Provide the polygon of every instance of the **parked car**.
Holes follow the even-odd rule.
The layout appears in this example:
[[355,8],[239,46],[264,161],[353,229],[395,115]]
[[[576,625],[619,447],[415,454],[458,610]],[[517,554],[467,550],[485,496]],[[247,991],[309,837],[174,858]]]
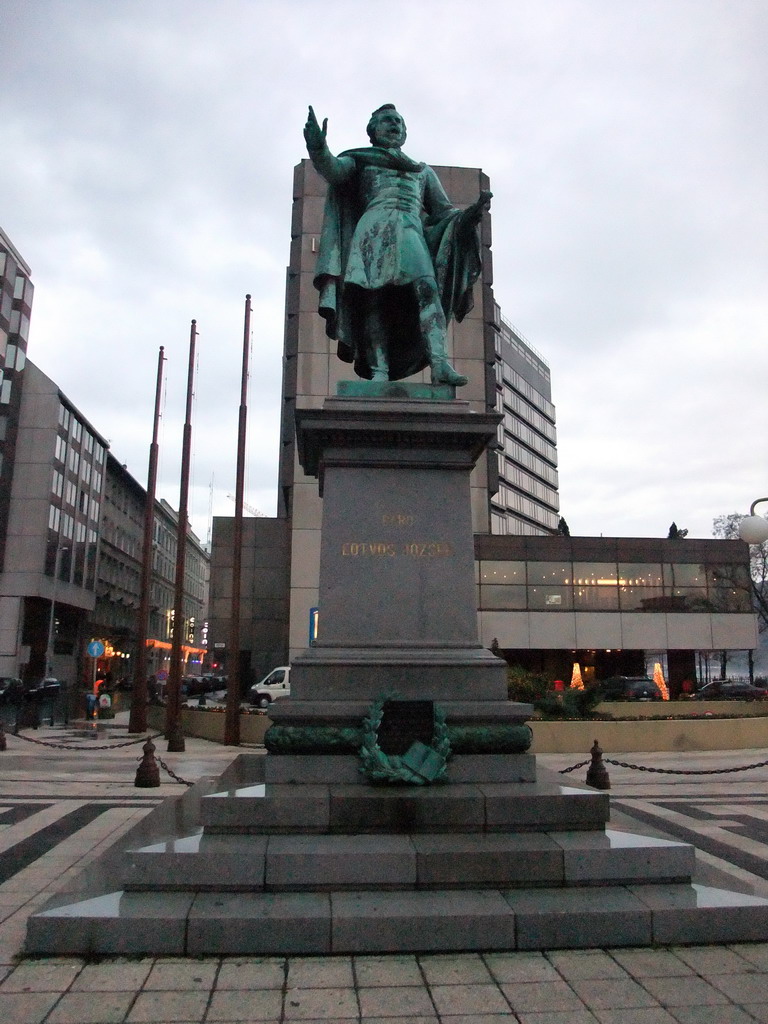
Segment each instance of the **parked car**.
[[768,698],[768,689],[752,685],[747,682],[737,682],[716,680],[702,686],[695,694],[695,698],[699,700],[763,700]]
[[261,681],[251,686],[248,691],[249,703],[257,707],[266,708],[276,698],[290,695],[290,666],[279,666],[270,671]]
[[63,688],[62,681],[50,677],[38,681],[32,684],[27,691],[26,696],[28,700],[39,701],[51,701],[58,698]]
[[603,700],[609,701],[613,700],[632,701],[663,701],[662,693],[656,683],[648,677],[639,677],[617,676],[604,681],[599,684]]
[[20,679],[13,677],[2,677],[0,680],[0,706],[13,706],[22,702],[24,698],[25,691],[23,683]]

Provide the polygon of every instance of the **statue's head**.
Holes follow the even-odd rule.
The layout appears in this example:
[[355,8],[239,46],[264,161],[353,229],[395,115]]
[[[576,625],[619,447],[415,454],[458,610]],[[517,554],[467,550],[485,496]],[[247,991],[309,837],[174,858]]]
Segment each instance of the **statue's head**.
[[387,148],[400,148],[406,140],[406,126],[402,117],[397,111],[393,103],[383,105],[373,112],[367,126],[367,133],[372,144]]

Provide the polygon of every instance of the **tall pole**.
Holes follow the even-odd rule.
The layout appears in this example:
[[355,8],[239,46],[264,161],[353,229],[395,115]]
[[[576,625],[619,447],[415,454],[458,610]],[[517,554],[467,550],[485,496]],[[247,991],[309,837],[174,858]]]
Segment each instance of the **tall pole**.
[[244,485],[247,407],[248,358],[250,338],[251,297],[249,293],[245,299],[244,328],[241,382],[241,397],[239,409],[233,548],[233,564],[230,639],[227,663],[228,675],[224,742],[228,745],[239,745],[240,739],[240,654],[241,638],[240,623],[241,601],[241,578],[243,531]]
[[158,458],[158,433],[163,375],[164,347],[160,346],[158,359],[152,440],[149,453],[148,477],[144,521],[140,601],[137,634],[137,650],[134,671],[133,690],[129,722],[129,733],[141,733],[147,730],[147,642],[154,546],[154,519]]
[[189,358],[185,421],[183,435],[180,494],[178,513],[174,611],[171,657],[167,690],[166,721],[167,751],[172,752],[184,752],[185,745],[181,722],[181,649],[183,640],[185,567],[188,525],[188,500],[191,454],[191,418],[194,376],[195,344],[197,333],[196,322],[193,318],[191,322],[189,349]]

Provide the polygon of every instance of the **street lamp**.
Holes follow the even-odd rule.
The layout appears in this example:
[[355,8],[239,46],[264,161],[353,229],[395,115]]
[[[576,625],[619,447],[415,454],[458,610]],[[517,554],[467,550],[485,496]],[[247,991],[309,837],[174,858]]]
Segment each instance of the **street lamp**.
[[768,498],[755,499],[750,508],[750,514],[741,521],[739,525],[739,532],[740,538],[749,544],[756,545],[768,540],[768,520],[761,516],[755,515],[755,508],[759,503],[768,502]]

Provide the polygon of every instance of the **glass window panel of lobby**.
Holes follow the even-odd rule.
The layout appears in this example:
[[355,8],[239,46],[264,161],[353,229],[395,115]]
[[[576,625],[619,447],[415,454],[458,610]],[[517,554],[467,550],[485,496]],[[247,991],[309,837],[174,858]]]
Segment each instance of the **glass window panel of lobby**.
[[573,568],[574,584],[574,609],[579,610],[618,610],[618,575],[616,563],[598,562],[574,562]]

